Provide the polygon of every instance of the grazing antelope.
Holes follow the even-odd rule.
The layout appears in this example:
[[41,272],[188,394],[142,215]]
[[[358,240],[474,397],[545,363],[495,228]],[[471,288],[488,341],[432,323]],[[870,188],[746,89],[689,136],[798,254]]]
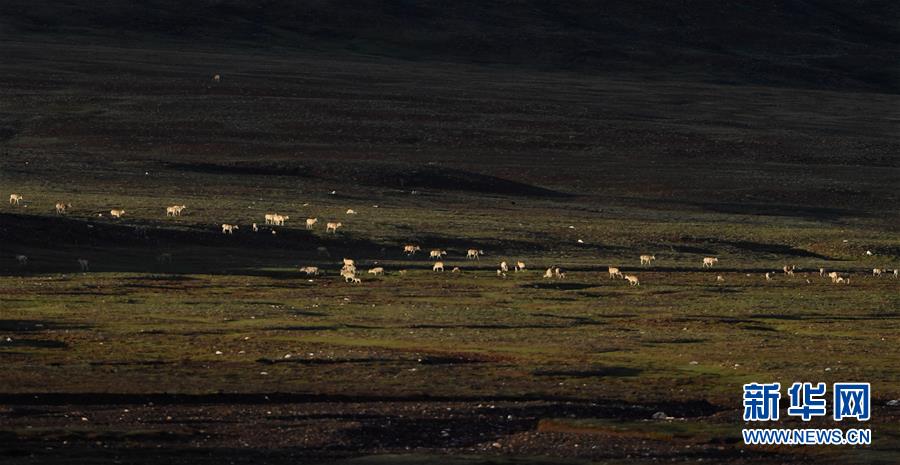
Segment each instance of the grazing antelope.
[[713,267],[717,262],[718,264],[718,258],[716,257],[705,257],[703,258],[702,267],[705,268],[709,268]]
[[454,267],[451,271],[451,273],[461,273],[461,269],[458,267]]
[[784,265],[783,270],[784,274],[788,276],[794,276],[794,272],[795,268],[793,265]]
[[524,271],[526,270],[526,266],[524,262],[522,261],[517,261],[515,265],[515,272]]
[[640,264],[643,265],[650,265],[652,261],[656,260],[656,259],[655,255],[641,255],[640,258]]
[[850,278],[848,277],[842,277],[838,276],[833,282],[836,284],[849,284],[850,282]]
[[609,275],[610,279],[619,278],[623,278],[623,275],[618,267],[609,267],[608,270]]
[[87,272],[89,269],[89,262],[87,259],[79,258],[77,261],[82,272]]
[[58,214],[63,214],[67,212],[71,207],[71,204],[67,203],[59,202],[57,202],[55,206],[57,215]]
[[357,213],[356,211],[352,209],[348,209],[346,212],[347,215],[356,215]]
[[824,268],[819,268],[819,273],[820,277],[824,277],[826,272],[826,269]]
[[212,81],[216,83],[220,82],[221,78],[219,74],[216,74],[212,77]]
[[9,204],[12,205],[19,205],[21,200],[23,200],[23,196],[18,194],[12,193],[14,194],[10,194],[9,199]]
[[900,270],[896,269],[894,269],[893,272],[893,278],[897,279],[900,274]]
[[771,272],[767,272],[766,271],[765,276],[766,281],[771,281],[773,276],[773,273]]
[[833,283],[835,283],[839,277],[839,274],[836,272],[831,272],[829,273],[828,274],[829,279],[830,278]]
[[238,225],[227,224],[223,224],[221,225],[222,229],[222,233],[225,234],[233,234],[233,231],[239,229]]
[[437,261],[439,262],[435,262],[433,266],[433,271],[438,272],[443,272],[444,270],[444,263],[441,261]]
[[499,269],[495,272],[497,272],[497,276],[499,276],[505,279],[507,276],[507,274],[500,269]]
[[545,279],[553,278],[554,274],[553,271],[554,271],[553,267],[548,267],[543,276]]
[[24,266],[28,264],[28,256],[24,255],[19,254],[21,255],[16,255],[15,257],[19,265]]
[[174,206],[170,206],[166,207],[166,216],[181,216],[181,212],[186,208],[186,205],[172,205]]
[[326,232],[331,232],[335,234],[336,234],[337,229],[341,227],[343,223],[339,222],[330,222],[326,224]]
[[430,251],[429,258],[441,258],[442,256],[447,254],[448,253],[444,250],[438,249],[434,249]]
[[553,270],[554,276],[560,279],[564,279],[566,278],[566,274],[561,268],[557,267],[556,266]]
[[306,221],[306,229],[309,230],[313,229],[314,225],[318,222],[317,218],[307,218]]
[[484,254],[483,250],[477,249],[468,249],[466,258],[468,259],[472,259],[479,260],[480,255]]
[[385,271],[383,267],[376,267],[369,270],[368,271],[369,274],[372,274],[376,276],[380,275],[384,276]]
[[508,265],[506,261],[502,261],[500,264],[500,270],[505,273],[506,272],[508,272]]
[[273,216],[273,224],[279,226],[284,226],[286,220],[290,219],[290,216],[277,214]]
[[718,282],[724,282],[725,280],[723,276],[719,275],[717,275],[716,280]]
[[125,210],[123,209],[114,209],[110,210],[110,216],[114,218],[120,218],[125,214]]
[[308,276],[318,276],[319,272],[319,268],[314,266],[305,266],[300,268],[299,267],[299,271],[306,274]]
[[404,245],[403,252],[407,254],[408,255],[413,255],[420,250],[420,247],[416,245],[406,244],[408,245]]
[[251,228],[254,233],[259,231],[259,227],[258,227],[257,223],[252,223],[252,224]]
[[638,286],[640,285],[638,277],[635,275],[625,275],[624,277],[626,281],[628,281],[629,285],[632,286]]
[[879,277],[882,275],[883,271],[882,269],[878,268],[873,268],[872,273],[874,278],[875,277]]

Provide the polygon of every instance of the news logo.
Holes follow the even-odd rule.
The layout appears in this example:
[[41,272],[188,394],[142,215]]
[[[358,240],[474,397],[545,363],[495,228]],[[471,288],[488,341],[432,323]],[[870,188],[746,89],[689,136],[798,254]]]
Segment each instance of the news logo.
[[[787,429],[742,429],[745,445],[871,445],[871,429],[807,428],[789,428]],[[871,416],[871,387],[869,383],[849,382],[840,382],[832,384],[832,418],[835,422],[851,419],[860,422],[868,421]],[[748,422],[758,422],[777,421],[780,417],[779,404],[782,396],[780,383],[754,383],[743,384],[743,421]],[[786,410],[787,415],[808,422],[817,417],[828,416],[827,387],[825,383],[795,382],[786,390],[789,398],[789,406]]]

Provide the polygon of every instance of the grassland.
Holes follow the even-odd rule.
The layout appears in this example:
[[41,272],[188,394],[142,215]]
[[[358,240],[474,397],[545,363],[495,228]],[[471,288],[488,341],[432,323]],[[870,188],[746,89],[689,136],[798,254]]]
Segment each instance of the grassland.
[[[236,50],[184,51],[165,47],[138,49],[10,41],[0,61],[0,116],[2,120],[0,187],[25,195],[25,206],[0,208],[0,357],[6,368],[0,394],[0,449],[10,463],[128,462],[241,463],[277,462],[416,463],[509,463],[707,461],[718,463],[895,463],[900,452],[900,411],[885,404],[899,397],[900,280],[868,277],[872,267],[900,268],[897,95],[715,84],[631,75],[590,75],[432,62],[414,63],[369,56],[266,53],[255,56]],[[875,445],[869,448],[753,449],[739,444],[741,385],[747,381],[871,381]],[[463,273],[431,273],[429,260],[400,253],[404,243],[448,249],[447,267],[460,266]],[[336,276],[342,256],[389,271],[353,287]],[[292,216],[285,228],[248,231],[269,210]],[[604,273],[609,264],[640,275],[641,287],[631,288]],[[525,260],[530,270],[500,278],[494,271],[500,260]],[[819,266],[851,276],[851,285],[837,287],[818,275]],[[566,280],[542,280],[542,270],[555,263],[569,271]],[[762,278],[787,263],[801,268],[795,277]],[[302,265],[320,265],[327,274],[310,280],[296,271]],[[164,218],[165,205],[186,203],[185,217]],[[486,250],[478,263],[463,259],[469,246]],[[223,221],[242,225],[233,237],[218,233]],[[51,211],[60,199],[74,204],[65,217]],[[343,221],[339,234],[324,234],[325,220]],[[640,269],[639,254],[656,253],[654,267]],[[707,254],[722,260],[714,271],[699,268]],[[120,221],[103,214],[116,206],[128,211]],[[78,273],[77,257],[91,260],[90,273]],[[319,217],[319,229],[305,231],[305,217]],[[171,265],[155,261],[162,252],[174,256]],[[30,257],[24,268],[13,259],[18,253]],[[650,420],[660,410],[674,420]]]

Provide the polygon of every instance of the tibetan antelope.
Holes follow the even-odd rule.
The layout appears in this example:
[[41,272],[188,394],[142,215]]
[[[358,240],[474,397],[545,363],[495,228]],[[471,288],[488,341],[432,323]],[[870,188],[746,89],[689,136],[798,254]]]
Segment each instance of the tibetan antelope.
[[12,205],[19,205],[21,200],[23,200],[23,196],[22,195],[13,193],[14,194],[10,194],[9,199],[9,204]]
[[224,234],[229,234],[229,235],[233,234],[233,231],[239,229],[239,225],[226,224],[222,224],[221,226],[223,235]]
[[435,262],[432,269],[436,272],[443,272],[444,270],[444,263],[441,261],[437,261],[439,262]]
[[59,202],[57,202],[55,206],[57,215],[58,214],[63,214],[67,212],[71,207],[71,204],[67,203]]
[[640,258],[640,264],[643,265],[650,265],[652,261],[656,260],[656,259],[655,255],[641,255]]
[[341,227],[343,223],[339,222],[328,222],[326,225],[326,232],[331,232],[334,234],[336,234],[337,229]]
[[624,277],[626,281],[628,281],[629,285],[632,286],[639,286],[640,284],[638,277],[635,275],[625,275]]
[[110,210],[110,216],[114,218],[120,218],[125,214],[125,210],[123,209],[114,209]]
[[484,254],[483,250],[477,249],[468,249],[466,258],[468,259],[472,259],[479,260],[480,255]]
[[309,230],[313,229],[314,225],[318,222],[318,218],[307,218],[306,221],[306,229]]
[[703,258],[702,267],[705,268],[709,268],[713,267],[717,262],[718,264],[718,258],[716,257],[705,257]]
[[619,278],[623,278],[623,275],[618,267],[609,267],[608,270],[609,275],[610,279]]

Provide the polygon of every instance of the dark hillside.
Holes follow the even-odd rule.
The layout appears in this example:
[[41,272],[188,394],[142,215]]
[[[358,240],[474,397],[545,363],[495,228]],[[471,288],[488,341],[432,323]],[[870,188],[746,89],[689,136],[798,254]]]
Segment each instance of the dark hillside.
[[315,50],[340,50],[421,60],[427,59],[516,64],[551,69],[630,72],[685,76],[715,82],[782,84],[823,88],[858,88],[895,92],[900,88],[900,4],[889,0],[812,2],[800,0],[745,2],[730,0],[708,0],[601,2],[586,0],[511,0],[501,1],[459,0],[451,2],[432,0],[319,0],[315,1],[259,0],[71,0],[64,2],[36,2],[29,0],[8,0],[0,3],[0,30],[18,37],[39,35],[48,40],[77,37],[92,40],[107,38],[139,43],[162,40],[212,46],[230,44]]

